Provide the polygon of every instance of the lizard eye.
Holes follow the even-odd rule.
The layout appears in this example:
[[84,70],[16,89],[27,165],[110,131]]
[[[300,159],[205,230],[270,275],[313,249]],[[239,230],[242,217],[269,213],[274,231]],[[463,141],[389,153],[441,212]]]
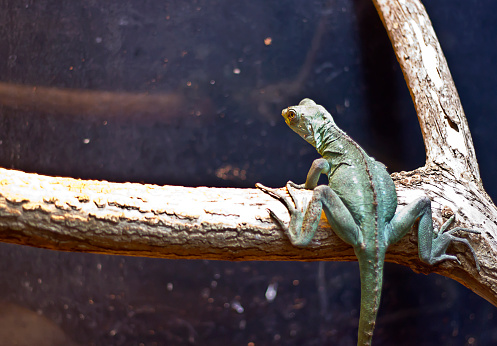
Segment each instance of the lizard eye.
[[297,115],[295,111],[291,110],[289,110],[288,113],[287,117],[289,121],[291,121],[295,119]]

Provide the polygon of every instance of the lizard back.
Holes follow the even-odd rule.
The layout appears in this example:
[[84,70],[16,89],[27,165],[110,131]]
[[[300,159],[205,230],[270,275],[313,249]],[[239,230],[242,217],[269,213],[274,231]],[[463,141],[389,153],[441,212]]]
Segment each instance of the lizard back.
[[[371,234],[381,233],[386,224],[393,216],[397,206],[397,201],[394,184],[384,165],[378,162],[366,154],[364,150],[343,131],[333,124],[329,125],[318,151],[330,163],[330,171],[328,175],[330,189],[335,191],[350,211],[354,219],[361,229],[364,236],[371,238]],[[377,234],[381,239],[384,234]]]

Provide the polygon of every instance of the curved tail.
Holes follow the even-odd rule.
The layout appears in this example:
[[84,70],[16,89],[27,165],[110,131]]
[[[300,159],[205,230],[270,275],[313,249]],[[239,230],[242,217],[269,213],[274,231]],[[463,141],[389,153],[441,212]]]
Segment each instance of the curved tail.
[[380,303],[382,285],[384,261],[384,254],[378,254],[371,255],[364,253],[357,257],[358,259],[360,268],[361,290],[361,299],[360,316],[358,334],[358,346],[362,346],[371,345],[376,318]]

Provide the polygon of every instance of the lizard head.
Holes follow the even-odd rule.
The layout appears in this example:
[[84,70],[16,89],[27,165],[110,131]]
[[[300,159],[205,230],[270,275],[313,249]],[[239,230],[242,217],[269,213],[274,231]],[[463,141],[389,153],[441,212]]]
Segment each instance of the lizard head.
[[334,121],[331,115],[323,106],[316,104],[313,100],[306,98],[301,101],[298,106],[292,106],[287,108],[282,111],[282,115],[284,118],[287,125],[309,143],[315,147],[319,146],[326,128],[335,125]]

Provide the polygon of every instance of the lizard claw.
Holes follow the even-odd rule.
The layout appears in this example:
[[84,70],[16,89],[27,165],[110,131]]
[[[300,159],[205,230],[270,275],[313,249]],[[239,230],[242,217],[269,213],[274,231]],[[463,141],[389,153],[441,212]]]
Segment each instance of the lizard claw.
[[[301,230],[308,203],[307,199],[305,197],[302,205],[298,200],[295,191],[295,184],[289,182],[286,186],[287,191],[290,196],[290,198],[283,192],[279,189],[275,189],[269,188],[259,183],[256,184],[256,187],[265,193],[283,203],[287,209],[290,215],[290,221],[287,226],[271,209],[267,209],[270,216],[284,231],[289,237],[292,244],[296,246],[306,246],[311,241],[315,231],[309,233],[305,233]],[[304,206],[302,209],[300,205]]]
[[[456,215],[452,215],[441,227],[437,234],[435,231],[438,242],[447,244],[447,246],[452,242],[459,242],[464,244],[468,247],[472,254],[475,261],[477,271],[480,271],[479,261],[475,252],[472,246],[466,238],[460,237],[452,234],[458,231],[463,231],[472,233],[477,234],[481,234],[481,230],[477,230],[460,227],[456,227],[449,230],[447,230],[448,226],[454,221]],[[455,259],[460,265],[461,263],[458,258],[454,256],[454,261]]]
[[267,208],[266,210],[267,210],[271,218],[276,221],[277,224],[285,231],[287,231],[288,227],[285,224],[271,209]]
[[[295,207],[293,202],[292,204],[288,199],[282,192],[277,189],[275,189],[269,188],[259,183],[256,183],[256,187],[265,193],[278,200],[284,204],[291,214],[295,211]],[[292,196],[292,201],[294,201],[292,194],[290,193],[291,198]]]
[[[281,202],[286,206],[289,211],[291,215],[295,209],[293,205],[289,202],[287,197],[285,196],[279,191],[275,189],[269,188],[259,183],[256,183],[256,187],[265,193]],[[288,228],[285,224],[271,209],[267,208],[267,210],[271,218],[286,232],[288,232]]]
[[297,184],[291,181],[288,181],[286,185],[288,189],[288,186],[290,186],[297,189],[306,189],[305,184],[306,183],[302,184]]

